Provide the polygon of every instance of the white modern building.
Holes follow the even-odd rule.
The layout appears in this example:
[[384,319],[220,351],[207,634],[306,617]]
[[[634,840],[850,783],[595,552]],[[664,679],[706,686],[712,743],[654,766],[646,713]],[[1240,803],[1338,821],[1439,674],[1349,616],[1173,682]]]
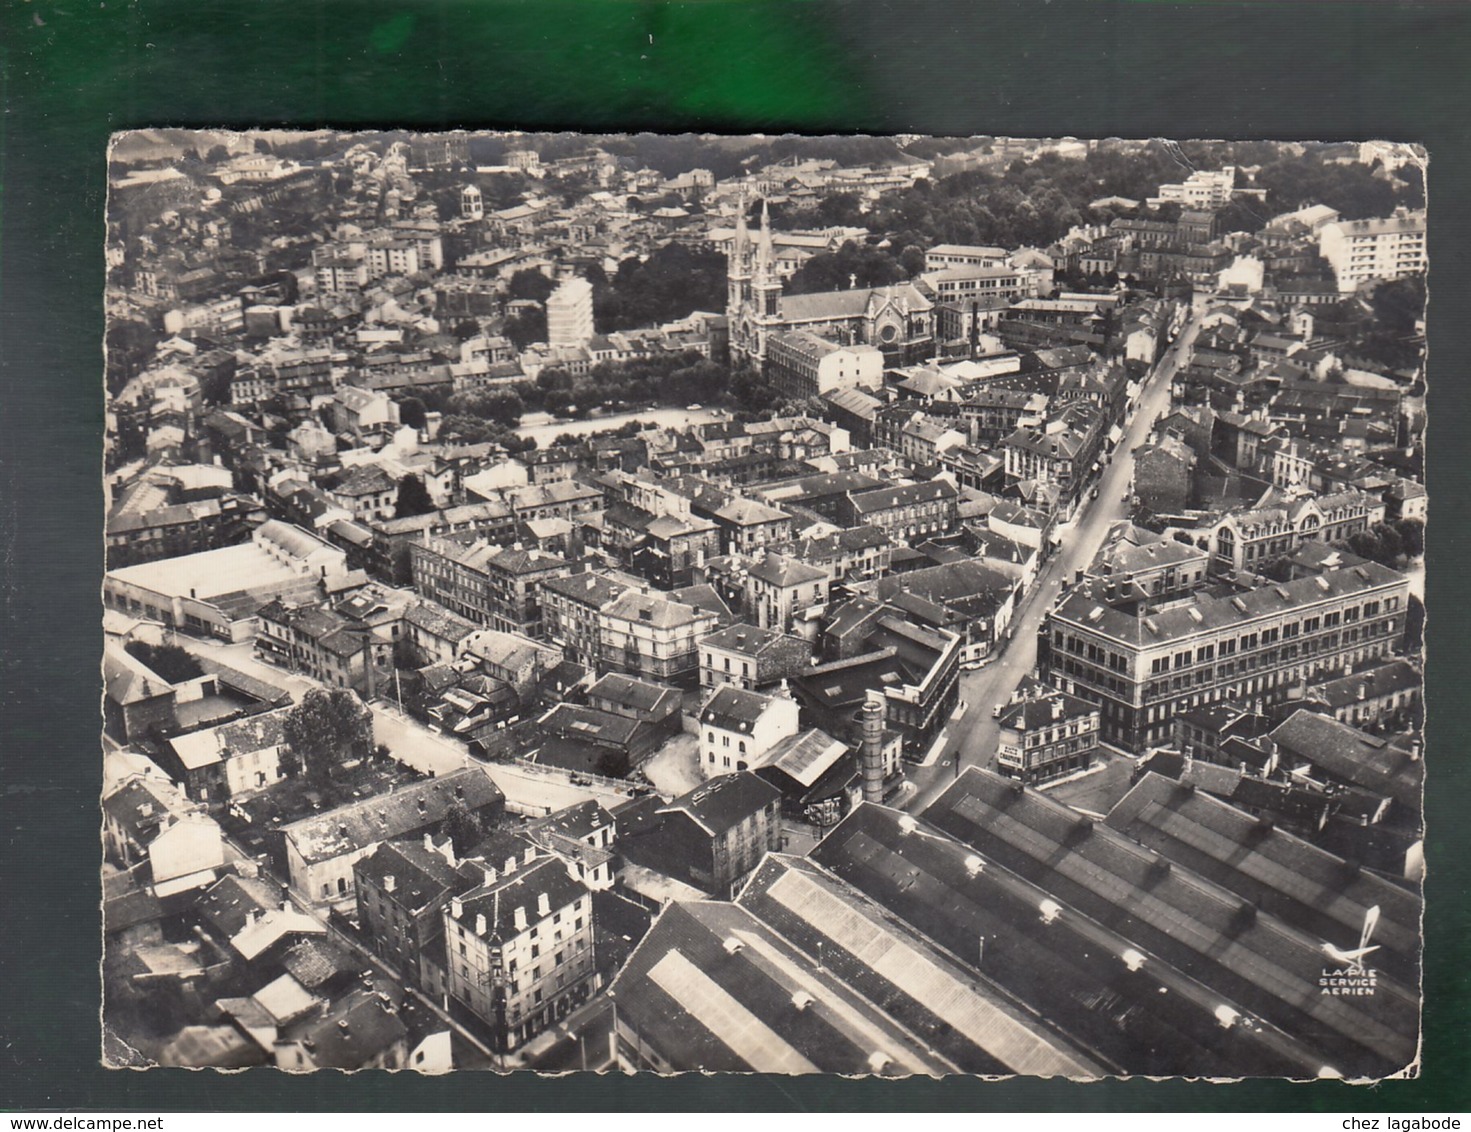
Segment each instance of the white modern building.
[[1426,270],[1426,216],[1424,212],[1398,209],[1392,217],[1339,222],[1327,225],[1319,231],[1319,252],[1333,267],[1340,292],[1353,292],[1364,282],[1397,279]]
[[553,346],[580,346],[594,336],[592,285],[584,278],[576,277],[563,281],[547,301],[548,343]]

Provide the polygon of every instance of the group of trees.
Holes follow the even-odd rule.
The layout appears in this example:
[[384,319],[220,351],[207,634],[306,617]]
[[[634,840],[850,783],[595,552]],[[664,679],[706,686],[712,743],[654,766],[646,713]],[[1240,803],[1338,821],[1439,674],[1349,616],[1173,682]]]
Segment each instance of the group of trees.
[[727,285],[726,260],[722,252],[698,251],[681,244],[669,243],[654,251],[645,261],[632,256],[622,261],[612,278],[595,265],[586,274],[594,289],[594,322],[600,333],[651,326],[684,318],[696,310],[719,312],[725,310]]
[[167,644],[156,646],[141,640],[131,640],[124,646],[127,653],[143,663],[160,677],[171,684],[179,684],[203,675],[204,669],[193,655],[180,646]]
[[914,245],[907,248],[897,257],[886,250],[870,245],[847,241],[836,252],[816,254],[805,261],[787,282],[785,292],[791,294],[815,293],[849,289],[878,287],[906,281],[924,269],[924,252]]
[[1359,556],[1390,567],[1400,566],[1405,559],[1419,557],[1424,551],[1424,524],[1418,520],[1403,519],[1390,523],[1380,523],[1369,529],[1352,535],[1344,542],[1333,545]]
[[346,761],[368,757],[372,752],[373,728],[371,712],[352,691],[344,689],[312,689],[287,713],[283,726],[283,737],[291,753],[285,763],[287,773],[304,773],[309,780],[318,783],[329,782]]
[[395,518],[411,517],[429,513],[436,510],[434,503],[421,478],[416,474],[409,474],[398,480],[395,507]]
[[525,405],[559,415],[572,415],[611,402],[634,404],[683,404],[694,401],[719,401],[726,389],[729,369],[692,352],[673,355],[660,355],[614,363],[600,363],[584,376],[574,376],[557,366],[542,370],[534,382],[517,386],[518,395]]

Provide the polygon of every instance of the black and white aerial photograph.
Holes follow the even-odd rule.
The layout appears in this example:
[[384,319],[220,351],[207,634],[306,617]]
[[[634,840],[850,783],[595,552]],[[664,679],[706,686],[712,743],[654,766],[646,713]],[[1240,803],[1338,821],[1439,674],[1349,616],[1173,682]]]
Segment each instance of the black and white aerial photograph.
[[1381,1080],[1420,1073],[1423,783],[1444,752],[1423,747],[1427,151],[1400,142],[155,129],[115,133],[106,156],[106,572],[101,586],[101,1062],[111,1067],[914,1076]]

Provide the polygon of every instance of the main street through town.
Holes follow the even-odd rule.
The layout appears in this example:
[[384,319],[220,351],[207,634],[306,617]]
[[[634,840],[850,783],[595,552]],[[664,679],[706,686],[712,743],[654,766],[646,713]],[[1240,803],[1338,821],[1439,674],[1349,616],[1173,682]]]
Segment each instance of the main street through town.
[[1144,444],[1156,419],[1169,408],[1172,377],[1191,347],[1205,309],[1203,297],[1198,296],[1185,326],[1144,383],[1122,439],[1099,477],[1097,499],[1083,501],[1077,518],[1060,532],[1061,545],[1041,568],[1031,591],[1012,619],[1010,638],[983,669],[961,673],[960,695],[964,713],[950,721],[942,751],[931,765],[909,768],[910,789],[900,805],[917,814],[930,806],[965,766],[994,766],[998,737],[993,707],[1008,700],[1022,679],[1033,671],[1037,657],[1037,631],[1064,585],[1097,554],[1112,524],[1127,515],[1126,498],[1131,490],[1136,448]]
[[[1125,500],[1133,482],[1134,450],[1145,442],[1155,420],[1169,407],[1171,381],[1198,330],[1205,306],[1198,298],[1188,323],[1144,383],[1120,443],[1100,474],[1097,499],[1085,500],[1076,519],[1061,531],[1061,545],[1041,568],[1030,592],[1012,619],[1009,639],[984,668],[960,674],[962,714],[948,722],[943,748],[932,764],[910,768],[908,791],[900,805],[917,813],[928,807],[958,774],[958,767],[994,765],[998,731],[992,708],[1005,700],[1036,664],[1036,633],[1063,585],[1094,558],[1112,524],[1128,512]],[[544,813],[593,797],[610,807],[628,800],[633,794],[600,782],[573,785],[561,777],[509,764],[481,764],[470,758],[463,743],[434,733],[398,709],[388,690],[371,704],[376,741],[386,744],[395,760],[424,773],[442,775],[467,765],[482,766],[494,779],[513,808],[525,813]],[[290,691],[297,700],[318,683],[260,660],[249,643],[230,645],[178,635],[177,642],[191,650]]]

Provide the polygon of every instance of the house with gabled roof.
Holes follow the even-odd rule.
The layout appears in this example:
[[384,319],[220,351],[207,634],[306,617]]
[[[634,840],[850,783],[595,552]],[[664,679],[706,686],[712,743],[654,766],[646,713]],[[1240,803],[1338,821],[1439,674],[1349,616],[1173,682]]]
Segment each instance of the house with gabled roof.
[[624,826],[621,808],[613,813],[619,822],[619,848],[624,857],[635,864],[721,898],[730,898],[766,854],[781,848],[781,791],[751,772],[718,775],[688,793],[662,805],[643,807],[649,811],[630,827]]

